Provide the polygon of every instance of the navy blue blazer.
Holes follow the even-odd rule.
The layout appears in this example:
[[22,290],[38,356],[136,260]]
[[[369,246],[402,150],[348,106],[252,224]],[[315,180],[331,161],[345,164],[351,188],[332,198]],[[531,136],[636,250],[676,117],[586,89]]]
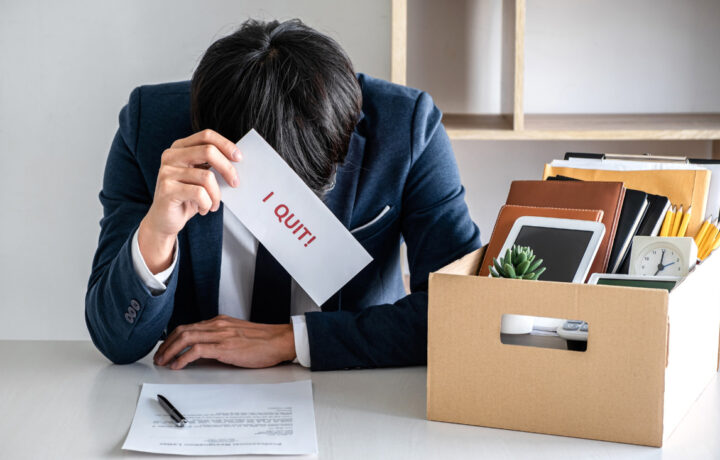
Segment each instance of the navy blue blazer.
[[[470,218],[451,145],[441,122],[441,113],[427,93],[358,74],[363,96],[362,115],[353,133],[345,162],[338,169],[335,187],[323,198],[327,206],[348,229],[356,228],[374,219],[387,205],[391,210],[377,221],[353,234],[373,257],[373,261],[321,307],[322,311],[306,313],[312,370],[425,364],[426,360],[427,330],[427,275],[480,246],[479,230]],[[162,153],[177,139],[192,135],[189,107],[189,81],[138,87],[131,93],[129,103],[120,111],[119,126],[108,155],[100,198],[104,213],[86,296],[86,323],[96,347],[114,363],[131,363],[148,354],[162,337],[177,326],[212,318],[218,314],[218,296],[222,235],[222,207],[217,212],[193,216],[179,234],[179,259],[163,293],[153,296],[134,271],[131,253],[132,236],[151,205]],[[411,291],[407,296],[403,287],[399,250],[403,238],[407,245]]]

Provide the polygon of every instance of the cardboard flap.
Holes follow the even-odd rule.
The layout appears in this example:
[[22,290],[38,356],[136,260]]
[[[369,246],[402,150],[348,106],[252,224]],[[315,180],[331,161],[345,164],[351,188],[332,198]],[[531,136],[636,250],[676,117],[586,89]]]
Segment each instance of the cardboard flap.
[[449,264],[434,273],[452,274],[459,275],[477,275],[480,268],[480,264],[483,258],[488,245],[476,250]]

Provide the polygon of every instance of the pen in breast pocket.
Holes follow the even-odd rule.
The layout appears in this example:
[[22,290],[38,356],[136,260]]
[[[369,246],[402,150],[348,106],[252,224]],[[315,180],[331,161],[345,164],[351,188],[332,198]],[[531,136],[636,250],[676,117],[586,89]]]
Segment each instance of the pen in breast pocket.
[[187,421],[183,415],[162,395],[158,394],[157,398],[160,405],[170,416],[178,427],[184,427]]

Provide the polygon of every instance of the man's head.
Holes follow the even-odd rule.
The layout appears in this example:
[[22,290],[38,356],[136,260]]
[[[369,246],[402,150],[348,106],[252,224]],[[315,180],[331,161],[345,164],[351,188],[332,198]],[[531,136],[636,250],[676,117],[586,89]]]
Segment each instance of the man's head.
[[211,128],[236,143],[250,128],[255,128],[279,153],[308,186],[319,193],[326,187],[332,178],[336,165],[344,160],[351,135],[360,114],[362,100],[361,91],[350,60],[337,42],[305,25],[299,20],[263,22],[248,20],[232,34],[213,43],[206,52],[193,75],[191,89],[191,109],[193,128],[197,130]]

